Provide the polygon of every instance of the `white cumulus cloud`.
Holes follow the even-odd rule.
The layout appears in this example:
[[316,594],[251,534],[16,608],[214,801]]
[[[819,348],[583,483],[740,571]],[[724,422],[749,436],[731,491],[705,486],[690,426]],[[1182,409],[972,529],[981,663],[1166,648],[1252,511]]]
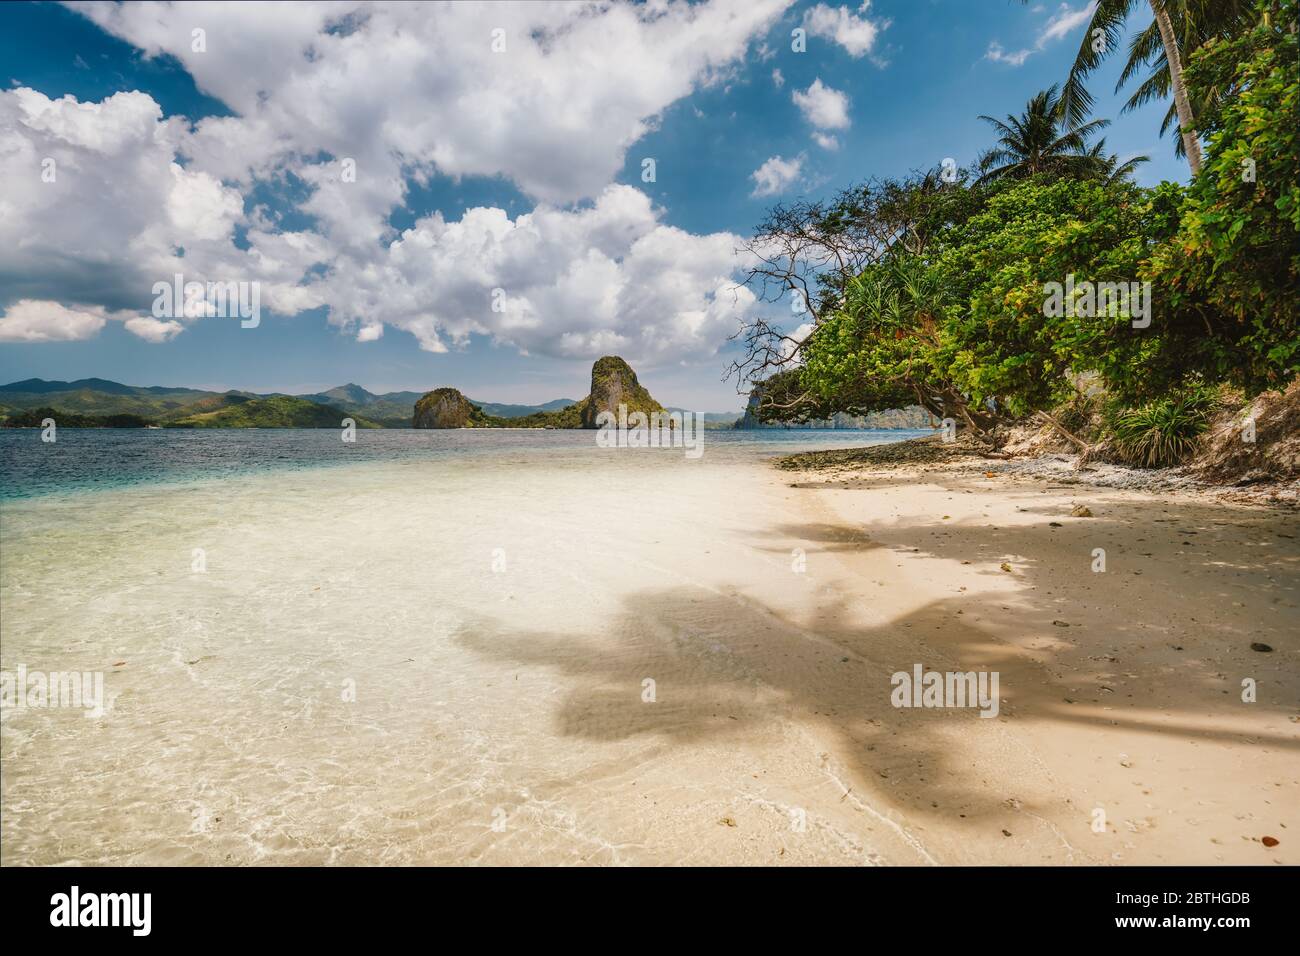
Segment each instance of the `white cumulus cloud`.
[[[150,316],[154,282],[258,282],[262,309],[288,316],[323,307],[331,323],[367,343],[391,328],[408,332],[430,352],[462,346],[478,334],[528,353],[585,359],[614,349],[643,360],[712,355],[755,301],[749,290],[737,287],[739,237],[726,232],[698,235],[670,226],[645,192],[613,183],[629,153],[669,106],[700,88],[725,82],[788,7],[791,0],[664,1],[646,4],[164,3],[72,3],[73,8],[149,57],[175,56],[203,92],[228,105],[234,116],[166,119],[153,98],[137,90],[88,103],[22,88],[0,91],[0,182],[0,267],[5,294],[0,336],[12,342],[87,339],[113,320],[147,342],[167,342],[203,316]],[[406,204],[409,185],[436,177],[504,177],[537,204],[518,214],[488,205],[468,209],[455,218],[432,212],[399,233],[388,220]],[[249,202],[255,189],[293,177],[307,185],[297,207],[311,225],[281,229],[274,212]],[[847,126],[847,97],[817,83],[803,93],[820,129]],[[191,50],[191,29],[206,30],[206,51]],[[505,52],[492,52],[492,30],[505,29]],[[54,182],[39,179],[44,158],[55,160]],[[356,180],[342,176],[346,159]]]
[[728,233],[694,235],[659,222],[661,213],[644,193],[627,185],[608,186],[589,208],[565,209],[544,204],[513,219],[500,208],[475,207],[451,221],[436,213],[420,220],[388,248],[387,253],[367,270],[342,269],[325,281],[334,321],[358,326],[360,338],[375,337],[378,322],[411,332],[426,350],[441,351],[481,334],[531,354],[577,359],[613,350],[653,360],[695,350],[701,357],[710,356],[755,299],[749,289],[734,289],[739,237]]
[[888,26],[888,21],[873,21],[867,17],[871,5],[870,0],[866,0],[857,9],[856,13],[847,6],[833,7],[821,2],[805,12],[803,23],[809,35],[825,38],[837,43],[854,58],[859,58],[871,52],[875,45],[880,31]]
[[[537,199],[562,203],[594,196],[619,172],[629,147],[645,134],[670,104],[724,78],[792,0],[715,0],[705,4],[405,3],[75,3],[73,8],[150,55],[171,54],[191,73],[200,89],[226,103],[238,116],[201,120],[190,150],[198,167],[223,179],[244,179],[292,157],[323,153],[357,159],[358,176],[349,204],[371,212],[401,199],[402,169],[419,165],[453,176],[504,176]],[[206,31],[206,51],[191,50],[191,29],[200,23]],[[503,30],[504,50],[493,52],[493,30]]]
[[800,155],[788,160],[778,156],[771,157],[750,175],[756,185],[751,195],[758,197],[770,196],[779,193],[796,180],[801,173],[804,157]]
[[842,129],[850,126],[848,95],[825,85],[820,78],[816,78],[809,88],[803,91],[795,90],[792,96],[793,101],[808,122],[819,129]]
[[93,337],[105,325],[106,319],[101,309],[68,309],[57,302],[26,299],[11,303],[0,318],[0,342],[34,342],[73,341]]
[[148,316],[134,316],[125,320],[124,325],[127,330],[133,334],[152,343],[161,343],[173,338],[183,330],[183,326],[179,321],[171,320],[161,320]]

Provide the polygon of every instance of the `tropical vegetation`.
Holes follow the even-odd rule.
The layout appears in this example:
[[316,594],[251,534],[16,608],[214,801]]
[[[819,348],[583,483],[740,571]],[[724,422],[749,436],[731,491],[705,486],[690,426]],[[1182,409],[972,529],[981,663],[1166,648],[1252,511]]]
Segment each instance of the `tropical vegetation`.
[[[751,286],[768,301],[792,299],[803,326],[792,334],[770,319],[753,318],[742,331],[743,355],[731,368],[740,381],[755,384],[759,417],[769,421],[795,421],[916,404],[994,445],[1006,424],[1033,416],[1090,452],[1064,420],[1083,406],[1098,409],[1102,436],[1120,460],[1163,466],[1186,458],[1222,390],[1245,398],[1290,384],[1300,370],[1300,100],[1296,0],[1206,3],[1195,0],[1149,0],[1155,19],[1133,40],[1125,80],[1146,64],[1153,70],[1130,104],[1174,91],[1195,114],[1173,105],[1193,173],[1189,186],[1166,182],[1146,188],[1132,182],[1133,163],[1106,156],[1104,141],[1090,142],[1105,122],[1087,119],[1084,79],[1104,54],[1082,49],[1064,86],[1035,94],[1021,115],[989,121],[997,140],[972,171],[930,171],[854,185],[828,200],[774,206],[749,243]],[[1092,20],[1113,49],[1125,17],[1140,5],[1100,0]]]

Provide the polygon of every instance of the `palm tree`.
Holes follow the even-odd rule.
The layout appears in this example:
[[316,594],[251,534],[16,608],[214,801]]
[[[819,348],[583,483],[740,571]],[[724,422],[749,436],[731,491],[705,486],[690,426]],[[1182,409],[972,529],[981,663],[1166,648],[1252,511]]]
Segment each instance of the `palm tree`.
[[1041,173],[1054,173],[1060,175],[1087,175],[1099,171],[1098,157],[1089,152],[1087,141],[1091,135],[1109,124],[1107,120],[1093,120],[1067,129],[1063,129],[1061,101],[1057,85],[1030,98],[1020,117],[1008,115],[1005,122],[986,115],[978,117],[991,124],[998,133],[998,145],[984,154],[979,161],[981,175],[977,181],[981,183],[1003,178],[1022,178]]
[[[1126,104],[1125,111],[1171,93],[1173,102],[1161,128],[1162,134],[1176,115],[1179,127],[1181,152],[1187,156],[1193,175],[1199,172],[1202,162],[1193,106],[1184,82],[1183,63],[1192,52],[1213,37],[1233,37],[1251,23],[1251,0],[1147,0],[1154,19],[1130,43],[1128,59],[1116,91],[1146,65],[1152,66],[1152,72]],[[1120,42],[1122,25],[1142,0],[1098,0],[1062,92],[1062,108],[1069,122],[1078,123],[1092,111],[1093,99],[1083,81]]]
[[[1253,24],[1252,3],[1248,0],[1184,0],[1183,7],[1188,15],[1180,17],[1176,22],[1181,57],[1184,63],[1196,49],[1213,39],[1232,39]],[[1123,112],[1128,112],[1152,101],[1171,97],[1171,75],[1158,26],[1154,21],[1130,41],[1128,60],[1116,87],[1117,91],[1132,79],[1144,65],[1151,67],[1151,72],[1140,84],[1123,108]],[[1176,101],[1170,103],[1160,128],[1162,136],[1178,118]],[[1191,116],[1202,117],[1209,104],[1203,96],[1191,102]],[[1186,145],[1180,131],[1176,144],[1176,155],[1187,156]],[[1210,102],[1222,92],[1208,91]]]
[[1145,155],[1136,155],[1121,163],[1118,156],[1114,154],[1106,155],[1105,150],[1106,139],[1102,137],[1088,150],[1086,155],[1096,163],[1095,173],[1108,183],[1112,183],[1126,179],[1131,176],[1139,165],[1149,161],[1149,157]]

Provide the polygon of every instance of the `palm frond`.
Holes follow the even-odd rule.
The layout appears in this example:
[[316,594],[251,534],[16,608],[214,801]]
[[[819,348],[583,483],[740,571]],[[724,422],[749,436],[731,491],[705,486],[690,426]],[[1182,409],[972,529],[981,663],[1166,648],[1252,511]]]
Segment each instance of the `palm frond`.
[[[1092,111],[1095,100],[1083,84],[1087,76],[1100,65],[1101,61],[1120,44],[1123,24],[1137,0],[1100,0],[1085,31],[1062,91],[1060,107],[1062,114],[1071,125],[1081,124]],[[1104,41],[1100,49],[1093,49],[1096,30],[1101,30]]]

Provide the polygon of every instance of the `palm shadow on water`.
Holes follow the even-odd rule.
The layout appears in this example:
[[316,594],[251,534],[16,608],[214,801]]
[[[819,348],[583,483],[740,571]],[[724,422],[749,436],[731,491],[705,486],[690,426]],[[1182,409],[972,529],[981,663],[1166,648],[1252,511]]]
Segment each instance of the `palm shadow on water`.
[[[974,574],[1001,576],[1007,587],[932,599],[891,620],[864,627],[854,607],[870,600],[869,581],[855,580],[854,597],[834,581],[817,590],[826,597],[810,611],[793,611],[756,596],[765,581],[740,581],[728,592],[676,586],[642,590],[626,596],[612,622],[588,632],[519,631],[482,618],[459,631],[458,643],[482,656],[549,670],[568,688],[553,717],[557,735],[601,742],[656,736],[670,746],[727,745],[787,718],[813,726],[848,764],[848,785],[881,793],[908,814],[941,814],[969,826],[1005,810],[1005,794],[977,785],[1000,776],[998,766],[973,767],[952,722],[971,721],[975,733],[997,733],[999,724],[1111,729],[1136,739],[1150,735],[1295,751],[1300,745],[1287,718],[1300,694],[1294,642],[1265,659],[1249,650],[1249,630],[1234,623],[1196,634],[1143,615],[1143,588],[1152,587],[1124,563],[1138,552],[1113,546],[1113,575],[1086,576],[1091,545],[1105,546],[1126,524],[1120,508],[1081,524],[1051,528],[1059,513],[1042,504],[1040,492],[1010,490],[1039,522],[993,530],[987,523],[896,520],[863,525],[791,522],[750,534],[756,550],[788,554],[790,541],[838,555],[854,573],[854,556],[887,548],[904,555],[970,563]],[[976,710],[895,709],[890,702],[890,675],[919,663],[931,670],[1000,672],[1000,717],[985,721]],[[1269,534],[1261,518],[1261,544],[1250,556],[1219,553],[1210,545],[1181,557],[1189,573],[1273,575],[1260,600],[1279,597],[1294,609],[1298,542]],[[1082,564],[1079,588],[1051,590],[1042,564],[1033,558],[1047,534],[1075,536]],[[1192,541],[1191,531],[1210,542],[1223,512],[1211,505],[1180,503],[1171,510],[1168,535]],[[1242,732],[1239,675],[1253,674],[1262,692],[1251,713],[1267,715],[1276,732]],[[1172,642],[1190,652],[1171,667],[1149,653]],[[1010,641],[990,633],[985,622],[1012,623],[1018,637]],[[655,681],[655,704],[642,703],[643,680]],[[1013,576],[999,570],[1005,555],[1018,556]],[[1123,600],[1127,615],[1101,614]],[[1068,615],[1070,628],[1053,624]]]

